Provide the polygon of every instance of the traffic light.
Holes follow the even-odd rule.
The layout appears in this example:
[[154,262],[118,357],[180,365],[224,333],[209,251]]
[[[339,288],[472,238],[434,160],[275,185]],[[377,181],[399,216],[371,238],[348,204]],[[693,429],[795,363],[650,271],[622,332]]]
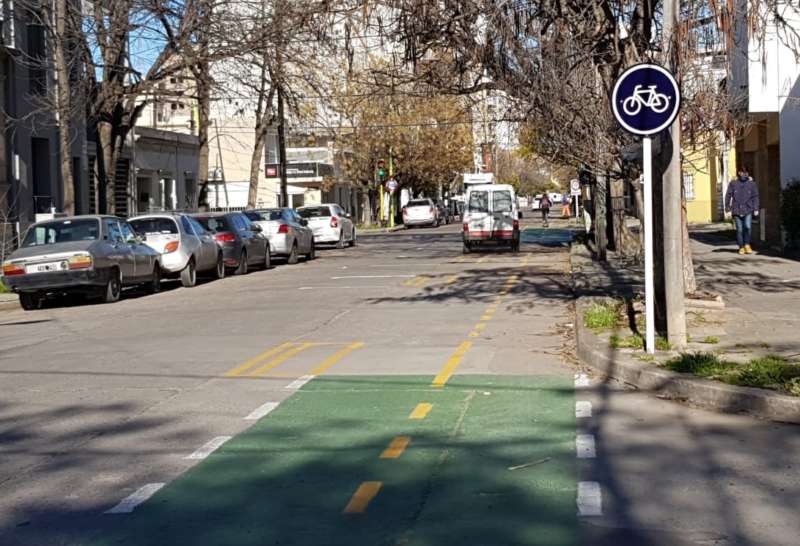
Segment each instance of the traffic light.
[[382,182],[386,179],[386,175],[385,160],[381,159],[379,161],[378,159],[377,170],[377,174],[378,180]]

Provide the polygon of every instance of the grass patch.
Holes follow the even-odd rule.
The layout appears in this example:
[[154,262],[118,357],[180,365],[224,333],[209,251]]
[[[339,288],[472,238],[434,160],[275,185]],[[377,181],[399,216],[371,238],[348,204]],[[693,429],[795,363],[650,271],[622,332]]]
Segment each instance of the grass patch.
[[0,279],[0,294],[10,293],[9,289],[6,287],[2,279]]
[[709,335],[702,339],[700,342],[706,344],[717,344],[721,341],[720,340],[717,336],[713,336]]
[[664,367],[673,371],[684,373],[690,373],[701,377],[720,380],[728,384],[777,390],[800,396],[800,365],[783,357],[773,355],[765,357],[753,359],[743,365],[721,359],[716,354],[707,352],[685,353],[664,363]]
[[623,338],[618,335],[611,335],[609,342],[611,347],[617,349],[621,348],[642,349],[644,348],[644,339],[638,335],[633,335]]
[[600,330],[613,328],[618,324],[620,303],[612,304],[599,304],[595,303],[588,308],[584,313],[584,325],[593,330]]
[[672,349],[671,345],[666,338],[660,337],[656,337],[655,342],[656,350],[663,351],[668,351]]

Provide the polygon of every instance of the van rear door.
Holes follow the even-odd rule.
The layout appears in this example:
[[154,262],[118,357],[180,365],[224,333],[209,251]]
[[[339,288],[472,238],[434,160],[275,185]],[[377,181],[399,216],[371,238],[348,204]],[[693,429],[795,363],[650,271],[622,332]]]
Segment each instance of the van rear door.
[[492,216],[490,212],[490,198],[488,190],[470,190],[465,213],[469,239],[490,239],[492,230]]
[[493,239],[513,239],[514,221],[516,217],[514,203],[514,197],[510,189],[496,189],[491,192],[491,230]]

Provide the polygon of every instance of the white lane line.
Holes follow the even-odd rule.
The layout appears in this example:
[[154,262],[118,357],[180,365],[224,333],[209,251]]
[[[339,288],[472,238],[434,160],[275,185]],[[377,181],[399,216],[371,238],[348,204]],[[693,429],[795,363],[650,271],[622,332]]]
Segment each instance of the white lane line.
[[592,415],[592,405],[590,401],[576,401],[575,411],[575,415],[577,419],[586,418],[590,418]]
[[[370,284],[372,285],[349,286],[334,285],[320,286],[313,286],[299,287],[296,289],[305,291],[310,290],[329,290],[334,289],[338,290],[347,289],[356,289],[360,290],[392,287],[394,285],[378,284]],[[286,287],[289,288],[294,288],[292,287]]]
[[578,434],[576,437],[576,454],[579,459],[595,458],[596,454],[595,439],[593,434]]
[[574,375],[575,383],[575,388],[585,388],[590,386],[590,382],[589,378],[586,374],[580,373]]
[[577,505],[578,509],[578,515],[583,516],[602,516],[602,494],[600,486],[598,482],[590,481],[583,481],[578,483]]
[[417,275],[357,275],[355,276],[337,276],[329,277],[333,280],[354,279],[370,279],[393,278],[413,278]]
[[185,457],[186,460],[201,460],[207,458],[212,453],[226,442],[231,439],[231,436],[217,436],[191,454]]
[[139,505],[147,500],[165,485],[165,483],[151,483],[143,486],[133,493],[108,510],[103,513],[108,514],[122,514],[131,513]]
[[315,377],[314,375],[304,375],[294,381],[285,387],[285,389],[290,390],[295,390],[299,389],[304,385]]
[[260,419],[268,414],[278,407],[279,403],[277,402],[268,402],[254,410],[243,419],[248,420],[256,420]]

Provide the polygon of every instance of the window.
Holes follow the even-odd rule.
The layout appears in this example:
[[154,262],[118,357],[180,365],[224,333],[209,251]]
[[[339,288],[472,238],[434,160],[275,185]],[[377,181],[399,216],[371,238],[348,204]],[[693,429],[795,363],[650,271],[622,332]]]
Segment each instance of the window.
[[56,222],[50,222],[33,226],[27,233],[21,247],[28,247],[61,243],[65,242],[97,240],[99,233],[99,223],[93,219],[83,219],[81,220],[67,220]]
[[243,213],[246,217],[252,221],[263,221],[264,219],[263,215],[260,213],[256,211],[245,211],[247,212],[243,212]]
[[469,193],[468,212],[489,212],[488,199],[488,191],[473,191]]
[[106,227],[108,234],[108,240],[115,242],[122,242],[123,238],[122,233],[117,220],[111,219],[106,219]]
[[206,230],[204,229],[202,225],[193,218],[189,217],[187,217],[187,218],[193,229],[195,234],[199,236],[206,234]]
[[181,216],[180,218],[181,224],[185,233],[191,235],[193,234],[193,230],[191,225],[187,217],[185,216]]
[[494,212],[510,212],[513,210],[512,203],[511,193],[508,191],[493,191],[493,208]]
[[47,91],[47,73],[46,62],[47,58],[45,37],[46,35],[45,26],[36,24],[27,24],[27,52],[30,62],[28,69],[29,79],[29,92],[33,95],[45,95]]
[[133,230],[130,225],[126,222],[121,222],[120,224],[121,228],[121,232],[125,242],[129,243],[133,243],[137,241],[136,236]]
[[224,232],[231,231],[225,218],[226,217],[198,217],[197,220],[204,228],[204,229],[213,233],[220,233]]
[[297,211],[300,217],[308,219],[308,218],[325,217],[331,217],[331,211],[329,207],[323,206],[318,207],[309,207],[303,208]]
[[694,176],[690,174],[684,174],[683,181],[686,201],[690,201],[695,199]]
[[432,206],[432,204],[430,200],[426,199],[419,199],[415,200],[410,200],[406,205],[408,208],[420,206],[428,207]]
[[155,234],[159,233],[166,234],[178,234],[178,228],[174,221],[168,218],[143,218],[131,220],[130,223],[138,234]]
[[267,210],[259,211],[263,217],[267,220],[272,221],[276,221],[281,220],[282,216],[282,209],[269,209]]

